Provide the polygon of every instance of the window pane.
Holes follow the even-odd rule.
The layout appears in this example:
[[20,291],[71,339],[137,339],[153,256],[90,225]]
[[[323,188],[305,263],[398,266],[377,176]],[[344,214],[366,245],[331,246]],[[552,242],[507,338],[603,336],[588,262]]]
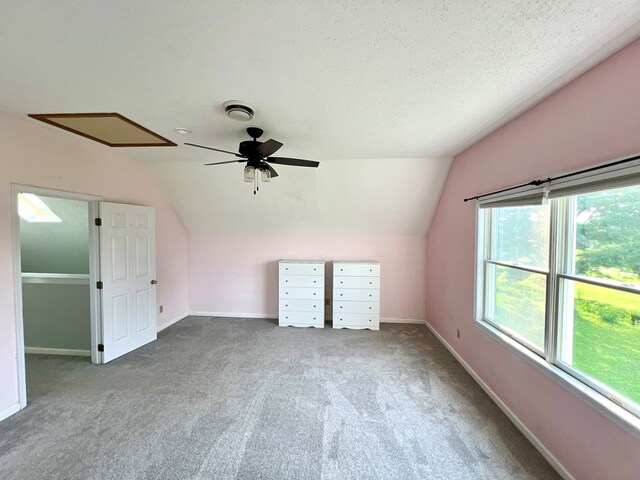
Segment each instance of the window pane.
[[584,374],[595,379],[640,404],[640,295],[569,280],[562,280],[559,286],[561,302],[559,311],[560,321],[560,329],[559,356],[562,361],[572,366]]
[[640,186],[633,186],[575,196],[575,217],[576,245],[575,270],[577,274],[613,280],[640,285]]
[[516,263],[546,269],[548,267],[550,210],[548,205],[540,206],[494,208],[491,212],[492,220],[493,248],[492,259]]
[[495,285],[494,289],[490,288],[487,294],[487,305],[492,307],[487,311],[488,319],[519,337],[525,340],[540,350],[544,350],[545,314],[546,282],[545,275],[533,273],[507,267],[487,264],[487,285]]

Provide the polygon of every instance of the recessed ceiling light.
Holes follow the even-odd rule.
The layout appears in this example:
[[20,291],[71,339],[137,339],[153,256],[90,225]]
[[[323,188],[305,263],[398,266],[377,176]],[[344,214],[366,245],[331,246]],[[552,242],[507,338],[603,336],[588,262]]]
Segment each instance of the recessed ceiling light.
[[244,102],[236,100],[231,100],[226,102],[222,105],[225,112],[230,118],[237,120],[244,121],[248,121],[252,119],[255,113],[253,108]]
[[191,132],[191,130],[186,128],[180,127],[176,128],[175,129],[175,130],[178,134],[183,135],[189,135]]

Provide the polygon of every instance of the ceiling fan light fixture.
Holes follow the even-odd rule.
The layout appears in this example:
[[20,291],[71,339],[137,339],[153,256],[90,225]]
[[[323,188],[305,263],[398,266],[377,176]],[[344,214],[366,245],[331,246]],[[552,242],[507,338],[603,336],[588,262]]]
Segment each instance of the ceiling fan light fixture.
[[248,121],[252,119],[255,112],[253,108],[245,103],[240,101],[235,100],[231,100],[223,103],[223,108],[225,112],[230,118],[241,121]]
[[244,182],[254,182],[255,178],[255,168],[251,166],[246,166],[244,169]]
[[270,182],[271,176],[271,172],[268,170],[262,170],[260,171],[261,181],[264,182]]

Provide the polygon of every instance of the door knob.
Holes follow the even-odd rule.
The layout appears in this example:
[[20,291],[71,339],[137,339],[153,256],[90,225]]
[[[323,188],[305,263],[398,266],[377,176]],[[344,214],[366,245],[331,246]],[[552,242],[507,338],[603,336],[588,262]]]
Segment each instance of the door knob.
[[151,285],[155,285],[159,282],[157,280],[153,279],[150,281]]

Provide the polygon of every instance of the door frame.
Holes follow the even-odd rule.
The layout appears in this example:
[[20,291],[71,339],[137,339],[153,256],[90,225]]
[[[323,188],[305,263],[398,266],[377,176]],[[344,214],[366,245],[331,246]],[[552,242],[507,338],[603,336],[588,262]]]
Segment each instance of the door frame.
[[14,287],[14,298],[16,346],[18,370],[18,397],[20,408],[25,408],[27,404],[24,329],[21,266],[20,218],[18,214],[18,208],[17,197],[18,193],[29,193],[56,198],[85,201],[88,203],[89,242],[90,321],[91,327],[91,362],[95,364],[103,363],[102,353],[98,351],[98,344],[102,342],[102,334],[101,301],[99,289],[90,287],[96,286],[100,278],[99,232],[94,220],[99,217],[99,203],[103,198],[99,196],[40,187],[11,183],[11,209]]

